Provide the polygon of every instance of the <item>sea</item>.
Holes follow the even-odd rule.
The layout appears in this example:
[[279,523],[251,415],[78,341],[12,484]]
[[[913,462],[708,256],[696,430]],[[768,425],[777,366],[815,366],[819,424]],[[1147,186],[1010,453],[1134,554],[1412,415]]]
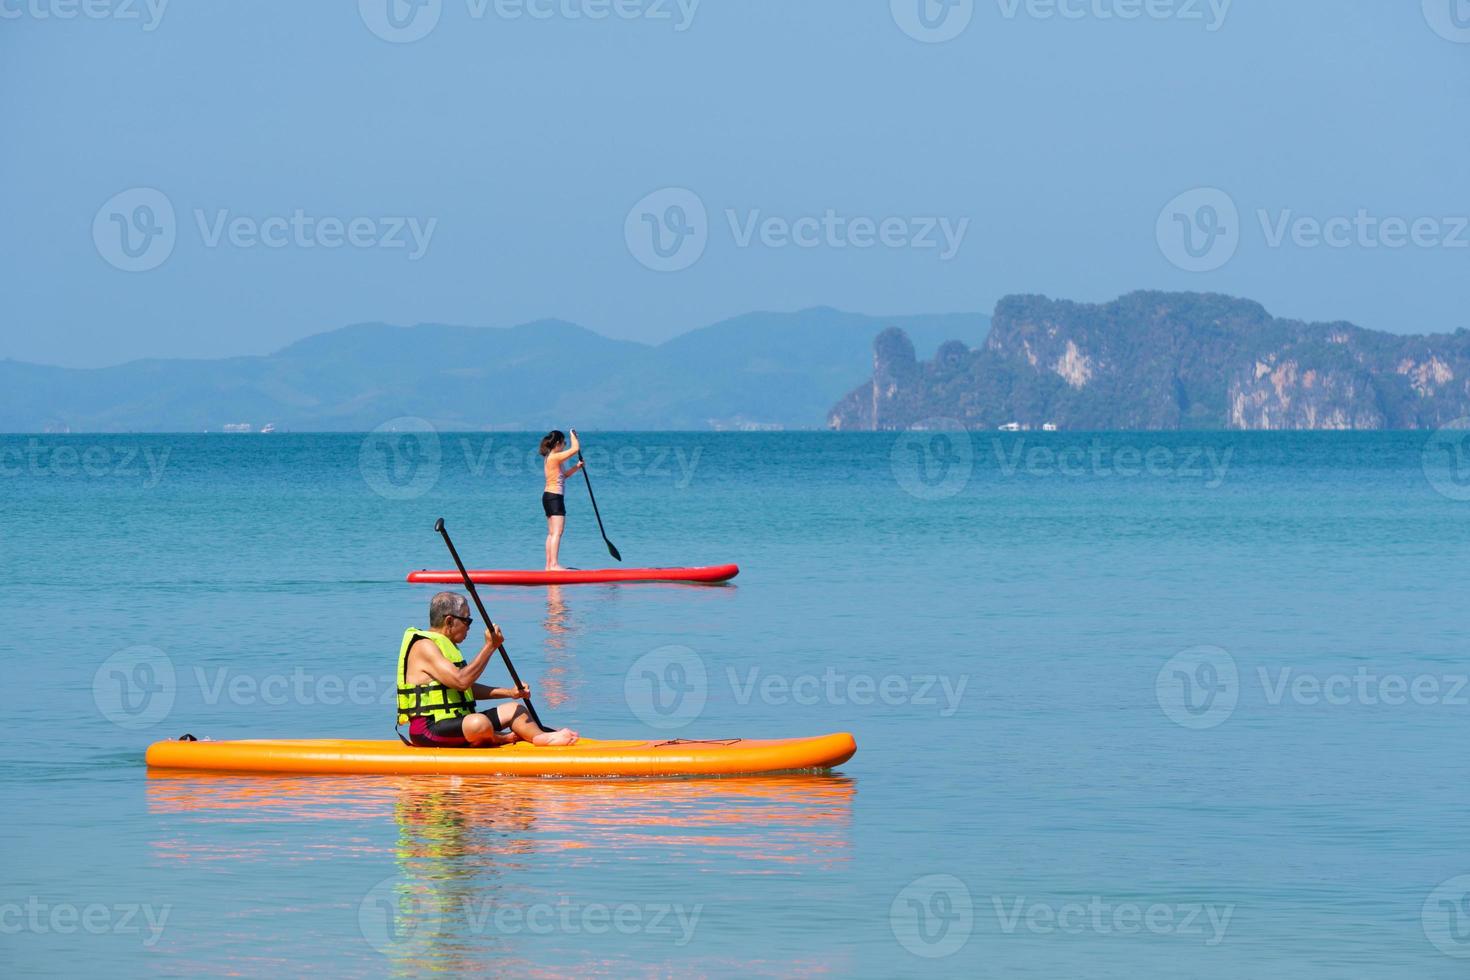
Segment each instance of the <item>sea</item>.
[[[1470,430],[1408,433],[782,433],[582,433],[604,530],[629,566],[740,564],[730,584],[483,588],[482,597],[542,717],[599,738],[769,738],[852,732],[859,750],[835,771],[738,778],[596,779],[176,774],[146,769],[146,746],[173,737],[393,739],[393,666],[404,628],[424,624],[433,588],[405,583],[409,570],[453,567],[433,524],[441,517],[470,568],[540,568],[544,556],[538,433],[448,433],[410,418],[366,434],[18,435],[0,437],[0,599],[10,732],[0,749],[0,972],[7,976],[427,976],[1466,977],[1470,961]],[[581,475],[569,482],[565,565],[613,566]]]

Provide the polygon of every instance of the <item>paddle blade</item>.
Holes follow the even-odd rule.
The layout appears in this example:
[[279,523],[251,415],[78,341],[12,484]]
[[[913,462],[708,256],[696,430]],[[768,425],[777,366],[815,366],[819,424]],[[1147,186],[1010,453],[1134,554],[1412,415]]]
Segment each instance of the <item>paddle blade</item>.
[[622,557],[615,545],[605,539],[609,553],[616,561],[621,562],[623,561]]

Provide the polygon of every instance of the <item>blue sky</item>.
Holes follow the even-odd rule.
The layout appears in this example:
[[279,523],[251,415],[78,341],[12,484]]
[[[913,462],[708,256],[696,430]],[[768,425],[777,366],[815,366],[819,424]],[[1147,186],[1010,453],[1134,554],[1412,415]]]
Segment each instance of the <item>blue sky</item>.
[[1137,288],[1198,289],[1250,296],[1280,314],[1413,333],[1470,326],[1470,127],[1464,123],[1470,77],[1470,0],[950,0],[662,0],[350,0],[191,4],[136,0],[2,0],[0,63],[6,153],[0,156],[0,253],[7,301],[0,357],[87,367],[143,357],[256,354],[353,321],[507,324],[558,316],[617,337],[654,341],[739,312],[827,305],[873,314],[990,310],[999,296],[1023,291],[1097,302]]

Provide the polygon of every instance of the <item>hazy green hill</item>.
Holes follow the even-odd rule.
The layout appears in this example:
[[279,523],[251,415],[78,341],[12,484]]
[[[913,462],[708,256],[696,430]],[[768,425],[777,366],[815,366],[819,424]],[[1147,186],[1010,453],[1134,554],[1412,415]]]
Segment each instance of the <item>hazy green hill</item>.
[[634,429],[734,427],[744,424],[780,424],[789,427],[820,427],[832,402],[872,370],[871,339],[889,324],[901,324],[912,332],[921,348],[933,351],[948,336],[963,335],[980,344],[988,325],[985,317],[974,315],[886,318],[866,317],[820,308],[791,314],[753,313],[718,323],[672,339],[586,389],[585,398],[574,402],[573,409],[586,416],[609,419],[613,427]]
[[308,338],[268,356],[210,360],[146,360],[103,369],[76,370],[0,361],[0,431],[198,431],[240,422],[300,431],[366,430],[399,416],[420,416],[443,428],[533,429],[576,424],[589,428],[696,429],[728,425],[820,426],[831,403],[871,370],[871,338],[887,324],[903,324],[928,348],[953,334],[981,343],[989,319],[980,315],[877,318],[821,309],[789,314],[754,313],[700,329],[655,347],[607,338],[573,324],[548,320],[507,328],[358,324]]

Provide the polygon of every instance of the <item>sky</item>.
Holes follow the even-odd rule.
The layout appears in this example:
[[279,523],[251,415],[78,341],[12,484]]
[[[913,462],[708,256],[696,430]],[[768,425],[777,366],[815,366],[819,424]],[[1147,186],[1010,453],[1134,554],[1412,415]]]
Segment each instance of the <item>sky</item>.
[[492,0],[258,0],[227,5],[138,0],[0,0],[0,221],[0,357],[85,368],[147,357],[212,357],[268,353],[303,337],[357,322],[505,325],[559,317],[615,337],[654,342],[739,313],[825,306],[878,315],[979,311],[1016,292],[1099,303],[1139,288],[1214,291],[1257,299],[1276,315],[1415,333],[1470,327],[1470,0]]

